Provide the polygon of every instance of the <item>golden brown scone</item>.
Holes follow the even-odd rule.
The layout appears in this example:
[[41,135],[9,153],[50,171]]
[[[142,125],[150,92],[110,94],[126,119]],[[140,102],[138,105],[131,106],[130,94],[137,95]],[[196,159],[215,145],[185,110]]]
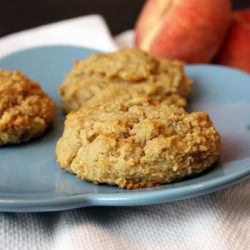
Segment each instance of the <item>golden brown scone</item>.
[[117,103],[106,103],[106,104],[78,110],[67,115],[63,136],[59,140],[56,147],[56,156],[61,168],[76,174],[78,178],[91,181],[95,183],[105,183],[113,185],[117,185],[122,188],[132,189],[146,187],[150,187],[179,180],[189,176],[195,176],[211,166],[219,159],[220,149],[220,138],[211,121],[208,114],[200,112],[188,114],[181,108],[164,104],[154,105],[143,104],[130,106]]
[[37,83],[29,79],[21,73],[17,71],[7,71],[0,68],[0,146],[7,144],[16,144],[30,140],[32,138],[40,136],[52,123],[55,113],[55,104],[41,89]]
[[189,95],[192,85],[192,81],[187,78],[184,71],[184,66],[182,62],[162,59],[156,59],[139,49],[131,49],[125,48],[114,53],[96,54],[91,56],[85,60],[76,62],[72,70],[68,73],[66,78],[59,91],[62,98],[62,107],[65,112],[76,110],[83,106],[91,106],[91,105],[117,99],[121,100],[121,98],[128,99],[137,99],[139,96],[149,102],[159,103],[163,102],[167,104],[174,104],[182,107],[186,106],[187,102],[185,98]]

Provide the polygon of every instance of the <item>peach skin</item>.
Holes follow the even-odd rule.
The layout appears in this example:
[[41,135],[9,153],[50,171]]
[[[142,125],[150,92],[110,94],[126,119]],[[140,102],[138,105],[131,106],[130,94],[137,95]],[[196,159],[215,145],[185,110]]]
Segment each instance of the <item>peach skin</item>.
[[222,46],[216,58],[216,63],[225,65],[235,67],[250,73],[250,7],[248,9],[237,11],[233,14],[231,25],[227,33],[226,37]]
[[229,25],[231,17],[231,7],[230,0],[147,0],[137,21],[135,29],[135,46],[143,49],[154,56],[163,57],[173,59],[179,59],[189,63],[208,63],[217,53]]

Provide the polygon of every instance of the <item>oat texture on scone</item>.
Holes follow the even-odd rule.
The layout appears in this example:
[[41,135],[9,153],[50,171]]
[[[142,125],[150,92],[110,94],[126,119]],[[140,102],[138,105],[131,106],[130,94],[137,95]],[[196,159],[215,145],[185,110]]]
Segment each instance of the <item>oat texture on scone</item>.
[[192,81],[186,76],[183,63],[175,60],[158,59],[151,56],[139,49],[131,48],[125,48],[113,53],[95,54],[84,60],[75,62],[73,69],[67,74],[64,82],[61,86],[59,90],[62,100],[62,107],[65,112],[76,110],[83,106],[91,106],[99,103],[103,103],[109,101],[113,101],[117,98],[127,101],[129,98],[132,102],[137,101],[141,98],[145,100],[149,103],[159,103],[174,104],[178,106],[185,107],[187,103],[187,99],[192,87]]
[[104,183],[112,185],[117,185],[121,188],[132,189],[155,186],[180,180],[186,177],[197,175],[209,168],[219,159],[220,151],[220,137],[207,113],[200,112],[186,113],[183,108],[172,105],[170,106],[165,104],[153,105],[144,104],[127,106],[117,103],[113,105],[107,104],[93,106],[89,108],[82,108],[77,111],[69,113],[66,118],[64,131],[56,146],[56,156],[61,168],[75,174],[78,178],[96,183]]
[[0,69],[0,146],[8,144],[18,144],[39,136],[43,134],[46,129],[51,126],[55,113],[55,103],[49,98],[47,94],[42,91],[38,83],[34,82],[18,71],[9,71]]

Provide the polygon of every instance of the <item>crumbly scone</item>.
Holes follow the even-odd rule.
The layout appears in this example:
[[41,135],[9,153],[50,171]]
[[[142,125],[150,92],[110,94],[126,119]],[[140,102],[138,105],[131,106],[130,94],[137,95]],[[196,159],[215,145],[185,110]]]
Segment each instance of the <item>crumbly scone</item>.
[[59,140],[56,147],[56,152],[57,160],[62,168],[77,175],[78,178],[91,181],[95,183],[105,183],[113,185],[117,185],[121,188],[132,189],[146,187],[150,187],[179,180],[189,176],[195,176],[211,166],[219,159],[220,151],[220,138],[211,121],[208,114],[200,112],[188,114],[181,108],[164,104],[154,105],[143,104],[139,105],[125,105],[117,103],[113,105],[107,104],[94,106],[87,108],[82,108],[67,115],[63,136]]
[[186,106],[187,102],[185,98],[189,95],[192,85],[192,81],[185,75],[183,62],[161,59],[156,59],[139,49],[130,49],[126,48],[113,53],[99,54],[92,55],[88,59],[76,62],[72,70],[67,74],[66,78],[59,91],[62,98],[62,107],[65,112],[76,110],[83,106],[90,106],[97,103],[101,103],[123,97],[115,95],[118,92],[123,94],[125,99],[141,97],[148,100],[149,103],[154,102],[170,104],[174,104],[182,107]]
[[34,82],[18,71],[7,71],[0,68],[0,146],[7,144],[16,144],[27,141],[38,136],[42,135],[47,128],[52,125],[52,123],[55,113],[55,104],[41,89],[38,83]]

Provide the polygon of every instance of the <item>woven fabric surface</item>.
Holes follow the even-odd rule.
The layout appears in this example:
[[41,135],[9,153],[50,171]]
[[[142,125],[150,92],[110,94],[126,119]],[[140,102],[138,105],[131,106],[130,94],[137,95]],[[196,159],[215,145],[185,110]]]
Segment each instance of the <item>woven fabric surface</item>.
[[249,249],[250,243],[250,181],[246,181],[230,188],[197,198],[157,205],[130,207],[90,207],[60,212],[40,213],[0,213],[0,243],[1,249],[40,249],[110,249],[114,250],[125,249],[188,249],[192,250],[199,249],[238,249],[245,250]]

